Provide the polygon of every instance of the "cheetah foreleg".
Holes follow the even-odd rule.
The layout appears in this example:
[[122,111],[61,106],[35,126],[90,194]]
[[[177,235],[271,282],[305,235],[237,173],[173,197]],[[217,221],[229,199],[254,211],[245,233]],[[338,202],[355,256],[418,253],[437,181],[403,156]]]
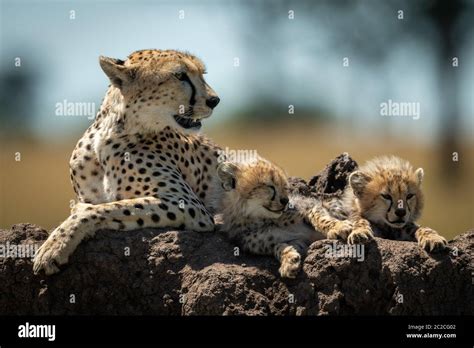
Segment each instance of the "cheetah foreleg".
[[349,244],[363,244],[368,242],[374,238],[371,226],[369,221],[361,217],[356,217],[351,220],[353,224],[352,230],[347,240]]
[[47,275],[59,272],[58,266],[67,263],[70,256],[85,237],[94,235],[97,230],[104,229],[131,230],[139,228],[156,227],[178,227],[198,231],[214,231],[213,217],[203,208],[193,203],[183,205],[164,202],[158,198],[150,197],[145,197],[95,205],[80,203],[73,210],[73,214],[51,233],[48,238],[39,249],[34,260],[33,270],[36,274],[43,269]]
[[348,220],[340,220],[336,218],[331,216],[327,210],[318,203],[310,210],[307,219],[316,230],[320,232],[329,239],[341,239],[345,241],[347,240],[352,231],[353,227],[352,223]]
[[429,252],[434,252],[442,250],[447,247],[447,242],[445,238],[440,235],[434,230],[428,227],[418,227],[415,233],[415,237],[420,247]]
[[279,272],[282,278],[295,278],[300,270],[301,264],[301,255],[297,248],[293,245],[286,243],[279,243],[274,248],[274,255],[280,262]]

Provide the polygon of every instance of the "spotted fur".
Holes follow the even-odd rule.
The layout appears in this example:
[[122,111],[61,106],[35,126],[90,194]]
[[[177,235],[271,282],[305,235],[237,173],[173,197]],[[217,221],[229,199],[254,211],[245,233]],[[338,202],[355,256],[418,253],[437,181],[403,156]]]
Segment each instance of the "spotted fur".
[[424,198],[421,185],[424,175],[423,169],[419,168],[415,170],[409,162],[400,158],[392,156],[376,158],[368,162],[350,175],[349,184],[345,192],[342,203],[353,221],[364,229],[371,229],[376,236],[389,239],[417,241],[420,246],[430,252],[446,248],[447,241],[431,228],[418,226],[415,221],[420,217],[424,203]]
[[197,132],[201,125],[201,120],[210,116],[219,99],[203,78],[205,71],[203,63],[197,58],[187,53],[169,50],[144,50],[132,53],[125,61],[101,57],[100,64],[111,83],[95,120],[76,145],[70,161],[71,180],[79,202],[65,221],[53,231],[38,251],[34,261],[34,272],[44,270],[48,275],[57,272],[59,265],[67,263],[69,256],[83,239],[102,229],[130,230],[145,227],[169,227],[184,228],[197,231],[213,231],[214,225],[208,192],[212,186],[221,186],[216,177],[216,171],[219,147]]
[[221,230],[225,233],[246,252],[263,255],[274,255],[280,262],[279,272],[282,277],[295,278],[300,268],[301,259],[308,246],[314,241],[326,238],[338,238],[339,234],[350,233],[352,228],[351,224],[347,221],[343,221],[333,218],[318,200],[288,193],[288,183],[286,175],[279,167],[264,159],[259,158],[252,161],[241,163],[225,162],[218,167],[218,174],[225,192],[216,198],[216,205],[219,216],[222,221]]

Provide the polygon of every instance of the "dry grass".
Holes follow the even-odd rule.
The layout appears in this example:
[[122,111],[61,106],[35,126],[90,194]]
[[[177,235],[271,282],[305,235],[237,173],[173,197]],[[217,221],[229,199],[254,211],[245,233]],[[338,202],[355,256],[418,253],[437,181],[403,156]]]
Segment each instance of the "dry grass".
[[[352,137],[340,129],[327,129],[312,126],[283,127],[246,129],[236,126],[204,130],[219,144],[236,149],[256,149],[258,153],[280,165],[287,170],[288,174],[308,178],[324,167],[326,163],[342,152],[347,151],[358,161],[362,162],[374,156],[384,154],[394,154],[408,159],[416,166],[421,166],[425,169],[426,179],[424,184],[426,199],[426,205],[422,223],[436,229],[446,237],[451,238],[473,227],[474,189],[472,183],[472,175],[474,168],[472,157],[473,146],[466,146],[460,151],[461,157],[459,174],[450,182],[446,182],[439,167],[438,153],[435,149],[401,142],[388,138],[373,140]],[[68,161],[77,139],[72,139],[66,143],[57,144],[11,143],[2,143],[0,182],[0,227],[6,227],[21,222],[31,222],[49,229],[59,224],[69,213],[69,201],[75,197],[69,182]],[[22,157],[20,163],[14,160],[14,152],[21,152]]]
[[[61,222],[69,213],[69,200],[74,199],[74,193],[70,184],[68,164],[71,152],[74,147],[76,140],[72,140],[70,143],[53,145],[28,143],[2,144],[2,169],[0,175],[0,189],[1,195],[0,212],[1,226],[6,227],[18,222],[29,222],[37,224],[45,228],[51,228]],[[21,161],[15,161],[15,152],[21,152]]]

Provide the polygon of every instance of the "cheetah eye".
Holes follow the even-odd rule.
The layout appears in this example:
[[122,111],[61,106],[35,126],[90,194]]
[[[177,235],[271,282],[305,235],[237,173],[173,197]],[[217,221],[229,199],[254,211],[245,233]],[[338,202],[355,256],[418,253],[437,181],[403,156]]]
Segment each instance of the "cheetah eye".
[[415,195],[411,193],[409,194],[408,194],[406,198],[407,200],[413,198]]
[[174,75],[178,80],[183,81],[187,79],[187,74],[184,72],[177,72],[179,73],[175,73]]
[[389,200],[390,200],[391,202],[392,198],[390,194],[381,194],[381,195],[384,199]]
[[270,185],[268,185],[268,188],[272,191],[272,195],[271,200],[273,201],[275,199],[276,195],[276,190],[274,186]]

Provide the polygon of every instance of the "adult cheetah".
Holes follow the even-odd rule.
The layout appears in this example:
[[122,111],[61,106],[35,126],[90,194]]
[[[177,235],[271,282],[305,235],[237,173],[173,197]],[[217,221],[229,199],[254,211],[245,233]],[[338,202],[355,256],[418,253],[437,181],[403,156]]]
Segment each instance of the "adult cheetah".
[[51,233],[36,255],[33,268],[35,273],[43,269],[47,275],[59,271],[58,266],[67,263],[69,257],[81,241],[101,229],[130,230],[143,227],[168,227],[183,228],[198,231],[214,231],[214,224],[208,191],[212,188],[219,190],[220,185],[216,173],[220,148],[196,131],[201,127],[201,120],[210,116],[219,102],[218,96],[204,80],[205,68],[202,62],[191,54],[173,50],[142,50],[132,53],[125,61],[100,56],[100,65],[111,82],[96,118],[75,147],[70,162],[71,179],[78,201],[68,218]]

